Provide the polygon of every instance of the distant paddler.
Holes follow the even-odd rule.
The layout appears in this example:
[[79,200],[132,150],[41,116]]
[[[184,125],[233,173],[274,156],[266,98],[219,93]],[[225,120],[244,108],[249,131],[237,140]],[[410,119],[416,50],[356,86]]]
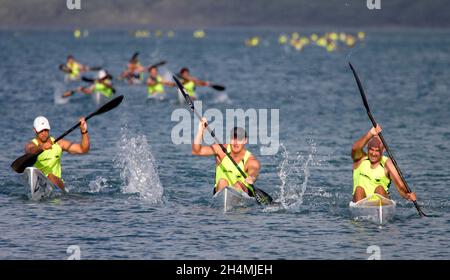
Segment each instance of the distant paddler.
[[143,72],[145,72],[145,69],[141,64],[138,59],[138,57],[139,53],[137,51],[136,54],[135,52],[127,65],[127,69],[120,75],[120,79],[127,79],[128,83],[131,84],[135,83],[136,80],[141,81],[143,80]]
[[[231,132],[230,144],[214,144],[209,146],[201,145],[202,142],[204,131],[207,125],[207,121],[204,117],[199,124],[198,131],[192,145],[192,154],[200,156],[215,156],[216,160],[215,184],[214,193],[218,192],[225,187],[230,186],[239,191],[243,191],[251,196],[255,196],[255,189],[250,185],[253,185],[257,179],[260,169],[260,162],[247,150],[245,146],[248,142],[248,137],[246,131],[242,128],[238,127],[234,127]],[[247,177],[246,180],[219,145],[222,145],[230,156],[238,165]]]
[[180,80],[184,88],[189,96],[194,99],[197,99],[196,92],[195,93],[196,86],[210,86],[210,82],[204,81],[190,75],[190,72],[188,68],[185,67],[180,70],[179,75]]
[[158,72],[157,66],[150,66],[149,71],[149,75],[147,81],[147,93],[149,98],[151,98],[158,95],[160,96],[165,93],[164,85],[165,86],[169,86],[174,87],[177,85],[173,82],[164,80],[163,78]]
[[74,91],[71,90],[64,93],[62,97],[67,97],[72,95],[76,92],[81,92],[87,94],[99,93],[108,98],[111,98],[116,91],[112,83],[112,78],[110,74],[105,70],[100,70],[97,75],[97,77],[89,87],[79,87]]
[[[353,202],[357,202],[374,194],[378,194],[389,199],[389,190],[391,181],[394,181],[397,189],[401,196],[406,199],[412,201],[416,201],[416,194],[408,191],[400,177],[390,158],[383,156],[384,148],[383,144],[378,135],[382,130],[378,123],[377,126],[371,128],[368,132],[355,142],[352,148],[353,170]],[[367,153],[363,150],[367,144]]]
[[67,77],[68,80],[76,81],[79,80],[82,73],[87,71],[94,70],[94,69],[80,63],[80,62],[76,61],[72,55],[69,55],[67,58],[66,64],[62,64],[59,66],[60,70],[68,74]]
[[54,183],[59,188],[63,191],[65,191],[64,183],[62,179],[62,169],[61,162],[62,152],[65,151],[71,154],[84,154],[88,153],[90,146],[87,124],[84,117],[80,118],[80,124],[79,126],[81,134],[81,143],[73,143],[65,139],[61,139],[55,143],[55,138],[50,136],[50,125],[48,119],[42,116],[35,118],[33,125],[36,137],[25,145],[25,154],[39,154],[36,163],[33,165],[38,169]]

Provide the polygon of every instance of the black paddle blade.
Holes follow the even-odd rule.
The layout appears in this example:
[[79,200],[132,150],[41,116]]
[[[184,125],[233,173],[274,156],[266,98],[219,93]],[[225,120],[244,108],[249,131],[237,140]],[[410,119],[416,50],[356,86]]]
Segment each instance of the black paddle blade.
[[84,76],[80,79],[85,82],[91,83],[95,82],[95,79],[90,78],[86,77],[84,77]]
[[87,117],[86,116],[86,120],[87,120],[93,116],[101,114],[109,111],[117,107],[122,101],[124,97],[125,96],[121,95],[106,103],[96,111]]
[[224,91],[225,89],[225,87],[221,85],[213,84],[214,85],[210,85],[210,87],[218,91]]
[[26,168],[34,165],[37,159],[38,155],[39,154],[26,154],[16,159],[11,165],[12,169],[16,172],[19,173],[23,173],[25,169]]
[[262,205],[267,205],[271,204],[273,200],[272,197],[262,190],[260,189],[254,188],[255,194],[255,198],[258,203]]
[[96,67],[89,67],[89,70],[92,71],[98,71],[102,70],[102,67],[94,66]]
[[157,63],[152,65],[151,64],[148,68],[148,71],[152,68],[161,66],[166,64],[168,62],[166,61],[162,61]]
[[132,61],[136,60],[139,54],[139,52],[135,52],[131,58],[130,61]]
[[177,85],[179,89],[183,95],[186,101],[193,111],[195,109],[192,101],[188,94],[186,93],[183,86],[179,80],[177,79],[175,75],[173,75],[173,78]]
[[361,82],[354,68],[350,62],[349,61],[349,65],[352,71],[358,86],[363,102],[364,105],[367,111],[370,112],[369,104],[368,103],[363,87]]

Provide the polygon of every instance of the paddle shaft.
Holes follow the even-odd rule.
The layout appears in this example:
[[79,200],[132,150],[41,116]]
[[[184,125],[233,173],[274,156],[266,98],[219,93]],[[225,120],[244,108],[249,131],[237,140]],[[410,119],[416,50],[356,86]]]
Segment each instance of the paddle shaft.
[[[373,127],[377,127],[377,123],[374,118],[371,112],[365,93],[364,89],[360,80],[356,72],[351,63],[349,63],[351,69],[355,77],[363,102],[364,105],[366,109],[367,114],[369,118],[372,123]],[[409,187],[398,165],[381,132],[378,135],[380,138],[392,162],[400,177],[403,182],[406,189],[409,193],[411,193],[411,189]],[[418,201],[413,201],[414,204],[416,208],[420,215],[425,216],[417,202]]]

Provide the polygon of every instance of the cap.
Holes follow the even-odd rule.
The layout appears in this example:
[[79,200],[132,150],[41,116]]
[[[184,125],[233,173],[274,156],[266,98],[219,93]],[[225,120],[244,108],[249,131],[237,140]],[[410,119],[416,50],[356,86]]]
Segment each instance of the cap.
[[49,121],[43,116],[39,116],[35,118],[33,125],[36,131],[39,132],[40,132],[45,129],[50,130],[50,128]]
[[248,137],[247,134],[246,130],[240,127],[234,127],[231,131],[231,139],[243,140],[244,139]]
[[108,75],[106,71],[104,70],[100,70],[98,73],[97,78],[101,80],[102,79],[106,78]]

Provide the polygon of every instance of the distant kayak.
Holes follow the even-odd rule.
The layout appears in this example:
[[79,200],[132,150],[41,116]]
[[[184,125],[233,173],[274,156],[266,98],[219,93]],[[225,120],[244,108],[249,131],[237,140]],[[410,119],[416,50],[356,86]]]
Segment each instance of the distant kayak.
[[163,101],[168,100],[166,93],[162,93],[164,94],[158,94],[148,95],[147,97],[147,101]]
[[220,191],[215,193],[213,197],[217,205],[221,208],[226,212],[230,211],[238,207],[246,207],[256,205],[256,200],[252,197],[251,197],[246,193],[240,190],[237,190],[231,186],[227,186]]
[[377,194],[371,196],[361,200],[355,203],[350,201],[349,205],[352,218],[357,219],[368,220],[376,223],[383,224],[390,220],[394,217],[396,205],[395,201],[389,199]]
[[37,201],[49,198],[56,193],[61,193],[58,187],[52,182],[38,169],[34,167],[27,167],[24,172],[23,178],[24,180],[28,195],[31,200]]

